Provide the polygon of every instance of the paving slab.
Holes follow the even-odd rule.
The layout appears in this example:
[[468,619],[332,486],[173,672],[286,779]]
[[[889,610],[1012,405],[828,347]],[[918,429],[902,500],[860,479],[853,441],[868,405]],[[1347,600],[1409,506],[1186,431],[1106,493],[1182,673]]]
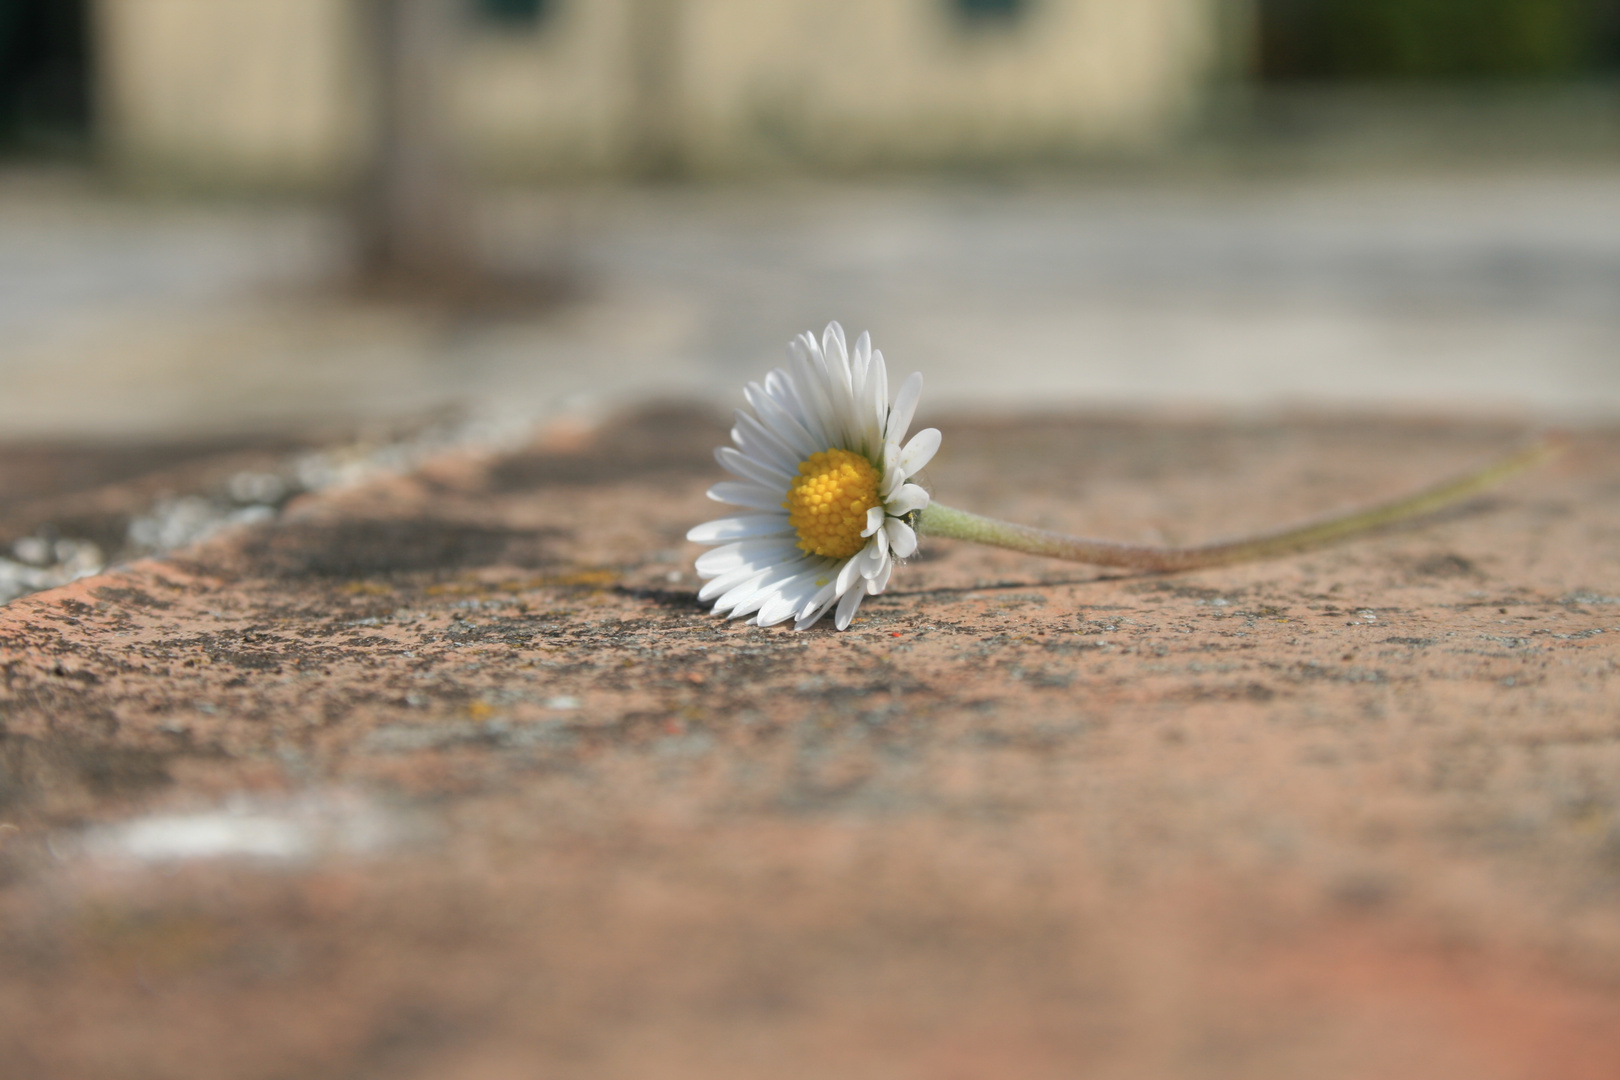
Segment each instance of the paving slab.
[[[1123,575],[934,540],[845,631],[746,628],[700,609],[684,530],[704,518],[724,423],[704,411],[665,407],[589,431],[557,429],[518,452],[443,454],[410,473],[296,497],[274,521],[16,601],[0,611],[0,1054],[8,1078],[634,1077],[1605,1078],[1620,1070],[1620,430],[1584,430],[1564,459],[1436,520],[1286,560],[1165,577]],[[1120,539],[1191,541],[1282,523],[1415,487],[1488,457],[1519,434],[1491,423],[1306,416],[1244,423],[1089,415],[935,418],[947,440],[927,479],[942,500],[1015,520]]]

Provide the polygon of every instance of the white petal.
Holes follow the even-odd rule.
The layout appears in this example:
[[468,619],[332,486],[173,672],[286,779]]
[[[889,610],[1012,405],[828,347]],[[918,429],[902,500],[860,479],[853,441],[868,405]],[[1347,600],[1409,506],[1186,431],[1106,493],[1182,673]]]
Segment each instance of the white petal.
[[699,576],[706,579],[740,568],[763,569],[773,564],[801,556],[796,543],[790,536],[734,542],[706,551],[696,559],[695,568]]
[[813,576],[817,571],[813,568],[807,569],[804,560],[797,563],[777,568],[758,586],[752,595],[735,606],[727,618],[736,618],[758,612],[781,595],[784,588],[794,588],[798,579],[807,574]]
[[885,501],[884,508],[887,514],[898,517],[927,507],[930,501],[930,494],[919,485],[907,483],[903,485]]
[[869,596],[881,594],[886,588],[895,564],[892,560],[886,563],[882,571],[876,576],[866,581],[865,590]]
[[851,373],[846,340],[843,328],[836,320],[828,324],[823,333],[822,348],[829,375],[836,381],[841,381],[846,388],[851,384]]
[[714,607],[716,613],[731,609],[730,619],[753,613],[772,596],[780,583],[811,568],[809,561],[801,558],[775,566],[761,574],[744,580],[717,600]]
[[909,478],[914,475],[928,464],[937,452],[942,442],[942,436],[938,429],[930,428],[917,433],[906,445],[900,457],[900,467],[905,476]]
[[809,430],[814,430],[810,412],[797,388],[792,376],[784,369],[773,369],[764,382],[767,393]]
[[862,446],[860,433],[864,426],[857,409],[853,389],[853,374],[842,328],[837,322],[829,323],[823,336],[822,350],[827,376],[825,387],[827,404],[830,409],[824,427],[829,437],[840,447],[868,453],[868,448]]
[[885,510],[883,506],[875,506],[868,509],[865,528],[860,535],[864,537],[869,537],[875,534],[883,525],[885,517]]
[[750,482],[722,481],[711,486],[706,493],[708,498],[718,502],[766,511],[778,510],[785,499],[784,492],[780,489],[767,488]]
[[903,383],[890,410],[884,433],[884,441],[897,443],[903,440],[912,420],[919,401],[922,387],[922,377],[920,373],[913,373]]
[[[749,588],[745,592],[750,592],[769,572],[770,566],[741,566],[719,575],[705,583],[696,596],[701,603],[724,597],[746,583]],[[730,602],[734,603],[742,598],[744,592],[739,592]],[[716,604],[717,611],[731,604]]]
[[852,559],[858,565],[858,571],[863,578],[870,578],[876,575],[889,558],[889,548],[886,536],[880,533],[872,538],[866,547]]
[[834,583],[836,592],[840,595],[854,587],[860,578],[861,563],[856,556],[846,560],[840,567]]
[[717,460],[723,468],[744,479],[769,487],[774,487],[785,493],[791,486],[792,477],[768,462],[759,460],[731,447],[717,447],[714,452]]
[[841,447],[865,454],[871,452],[862,436],[865,426],[850,385],[835,378],[829,389],[829,397],[834,410],[834,423],[838,432]]
[[736,423],[731,432],[733,440],[744,454],[761,461],[769,461],[775,468],[792,473],[801,459],[794,455],[794,451],[768,430],[753,416],[738,409]]
[[865,594],[863,589],[854,589],[842,596],[838,604],[835,625],[840,631],[848,628]]
[[768,514],[741,514],[714,520],[694,527],[687,532],[686,539],[693,542],[712,544],[750,538],[790,534],[792,529],[786,513]]
[[768,373],[762,384],[766,392],[791,413],[803,421],[802,409],[789,372],[781,368],[776,368]]
[[834,410],[828,393],[830,380],[819,347],[805,334],[804,339],[813,349],[803,349],[794,355],[792,366],[793,384],[806,411],[805,426],[812,434],[819,435],[822,444],[815,449],[825,449],[840,442],[834,421]]
[[857,400],[857,409],[862,414],[866,443],[866,452],[873,454],[879,452],[884,442],[884,427],[888,406],[888,391],[886,370],[881,352],[873,349],[864,388]]
[[812,571],[783,583],[778,593],[765,603],[760,609],[756,621],[759,626],[769,626],[795,617],[820,588],[816,583],[817,575]]
[[865,394],[872,350],[869,332],[863,331],[859,336],[851,353],[852,389],[858,401],[862,400]]
[[700,602],[714,601],[712,609],[715,614],[724,614],[732,608],[754,596],[761,584],[769,574],[769,570],[741,571],[726,575],[707,583],[697,596]]
[[[881,428],[888,405],[888,383],[886,365],[881,350],[873,349],[868,380],[868,391],[871,400],[875,403],[878,421]],[[880,430],[880,441],[883,434]]]
[[796,620],[794,630],[803,630],[812,626],[822,618],[837,599],[837,596],[831,596],[824,601],[813,607],[807,607],[806,611]]
[[702,553],[695,561],[695,570],[700,577],[706,580],[732,571],[747,564],[741,550],[743,542],[734,542]]
[[899,518],[890,517],[885,521],[884,528],[891,549],[895,557],[907,558],[916,552],[918,542],[914,530]]
[[802,607],[797,617],[802,620],[807,617],[817,608],[824,610],[828,604],[835,601],[841,593],[835,581],[819,577],[815,580],[825,582]]
[[901,449],[893,443],[886,445],[883,455],[884,468],[879,490],[880,497],[886,501],[903,486],[906,476],[900,465]]
[[783,443],[797,453],[800,462],[819,449],[825,449],[821,440],[817,438],[778,402],[756,383],[749,383],[745,388],[745,397],[754,409],[759,421]]

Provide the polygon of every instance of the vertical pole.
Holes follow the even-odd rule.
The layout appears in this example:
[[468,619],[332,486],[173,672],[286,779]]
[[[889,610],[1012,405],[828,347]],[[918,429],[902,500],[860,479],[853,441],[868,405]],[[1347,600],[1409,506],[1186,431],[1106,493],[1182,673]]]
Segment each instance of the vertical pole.
[[681,133],[680,84],[681,22],[680,0],[634,0],[631,10],[630,47],[634,92],[631,169],[646,178],[666,178],[680,174],[685,165]]
[[361,176],[354,208],[358,268],[365,281],[410,286],[457,286],[476,271],[476,257],[467,187],[456,156],[451,119],[450,78],[459,10],[457,0],[359,0],[374,92],[375,126],[368,160]]

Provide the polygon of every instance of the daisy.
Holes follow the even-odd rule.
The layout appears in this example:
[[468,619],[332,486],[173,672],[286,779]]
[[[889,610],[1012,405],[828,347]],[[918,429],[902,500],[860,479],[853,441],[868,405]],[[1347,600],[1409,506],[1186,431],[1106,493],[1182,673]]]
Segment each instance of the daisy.
[[717,461],[738,479],[713,485],[708,497],[746,510],[691,528],[688,540],[718,546],[697,559],[696,570],[707,581],[697,596],[717,613],[765,627],[793,619],[796,630],[808,628],[832,610],[838,630],[847,629],[865,596],[883,593],[896,562],[916,552],[916,516],[929,505],[929,493],[909,480],[931,460],[942,442],[938,429],[921,430],[902,446],[921,394],[921,374],[907,377],[891,405],[885,362],[864,331],[849,349],[842,326],[833,321],[818,340],[804,332],[788,346],[789,365],[744,389],[752,413],[739,409],[730,435],[735,446],[716,449]]
[[708,497],[746,510],[690,529],[688,540],[719,546],[698,558],[695,568],[706,583],[697,595],[717,613],[765,627],[792,619],[803,630],[834,609],[837,629],[847,629],[864,597],[884,592],[896,562],[916,552],[919,533],[1084,563],[1150,573],[1167,573],[1282,556],[1359,536],[1454,505],[1563,452],[1567,438],[1548,435],[1471,472],[1405,497],[1278,530],[1191,546],[1140,545],[1065,535],[998,520],[943,505],[910,479],[932,459],[942,442],[939,430],[925,429],[901,446],[921,394],[921,374],[911,374],[890,404],[885,363],[864,332],[850,350],[840,324],[832,322],[818,342],[806,332],[788,347],[789,365],[744,390],[753,414],[740,410],[730,436],[736,445],[715,450],[720,464],[739,479],[711,486]]

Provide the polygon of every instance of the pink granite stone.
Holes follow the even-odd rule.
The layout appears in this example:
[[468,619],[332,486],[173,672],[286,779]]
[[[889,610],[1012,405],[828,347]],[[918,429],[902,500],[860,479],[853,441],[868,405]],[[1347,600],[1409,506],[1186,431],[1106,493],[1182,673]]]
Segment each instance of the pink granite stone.
[[[1585,432],[1565,459],[1437,520],[1291,559],[1162,578],[1123,575],[933,541],[845,631],[741,627],[700,610],[684,529],[704,517],[722,424],[670,409],[504,457],[447,456],[410,475],[295,501],[278,521],[0,608],[0,1058],[6,1078],[573,1077],[1467,1078],[1609,1080],[1620,1061],[1620,433]],[[928,482],[950,504],[1091,535],[1189,542],[1289,521],[1418,486],[1488,456],[1515,436],[1492,424],[1318,418],[1239,425],[1076,417],[951,422]]]

